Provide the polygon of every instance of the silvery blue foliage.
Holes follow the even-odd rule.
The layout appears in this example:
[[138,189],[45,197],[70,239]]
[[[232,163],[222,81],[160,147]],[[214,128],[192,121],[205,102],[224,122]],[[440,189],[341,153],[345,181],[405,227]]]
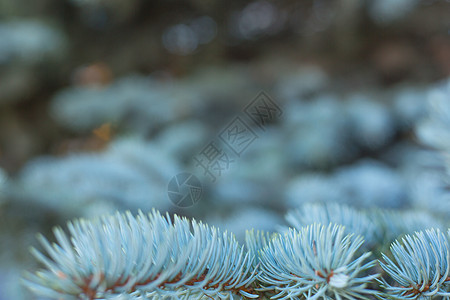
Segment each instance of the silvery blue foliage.
[[448,79],[435,87],[435,88],[428,90],[429,111],[428,109],[429,116],[419,126],[417,132],[422,142],[423,142],[438,149],[446,149],[450,148],[450,143],[447,138],[450,136],[449,127],[450,129],[450,105],[448,99],[450,95],[450,79]]
[[450,250],[448,240],[444,233],[439,230],[433,229],[417,232],[413,235],[407,235],[403,238],[392,243],[391,247],[392,259],[383,253],[383,261],[380,261],[381,266],[397,284],[390,284],[383,280],[383,284],[388,294],[386,299],[430,299],[441,296],[444,299],[450,299]]
[[0,203],[2,202],[5,191],[7,187],[8,181],[8,177],[5,171],[1,168],[0,169]]
[[52,27],[47,24],[38,21],[24,20],[16,20],[12,21],[6,21],[0,22],[0,64],[7,63],[14,61],[22,62],[26,64],[30,64],[42,61],[42,60],[61,56],[61,54],[65,47],[65,42],[62,34]]
[[[228,170],[223,171],[219,180],[210,187],[214,198],[210,201],[217,205],[223,205],[232,206],[244,204],[265,205],[269,205],[273,204],[273,199],[278,196],[278,192],[280,185],[284,184],[286,165],[286,161],[283,152],[283,142],[278,133],[269,127],[264,134],[264,136],[257,139],[250,145],[240,157],[236,156],[230,155],[232,161]],[[222,149],[228,149],[226,145],[221,144]]]
[[308,202],[334,202],[343,203],[358,207],[376,207],[393,208],[404,207],[409,201],[406,182],[400,173],[382,163],[370,160],[361,160],[352,165],[339,168],[329,175],[321,174],[310,174],[302,175],[290,181],[286,186],[285,193],[285,197],[288,207],[293,208]]
[[110,156],[115,159],[122,160],[134,166],[138,166],[142,168],[142,171],[148,174],[150,178],[155,179],[161,178],[161,182],[170,178],[179,168],[177,160],[173,157],[160,151],[160,146],[150,141],[144,140],[138,137],[129,137],[116,140],[110,144],[106,156]]
[[244,177],[239,171],[231,170],[229,176],[227,174],[220,179],[217,184],[211,187],[213,191],[214,197],[211,202],[218,205],[225,205],[234,207],[236,205],[251,205],[249,204],[259,205],[270,202],[273,198],[271,196],[271,188],[273,184],[272,182],[266,182],[249,179]]
[[137,75],[129,76],[118,79],[105,87],[73,86],[58,93],[53,99],[51,108],[54,118],[62,125],[77,131],[89,131],[107,122],[123,125],[127,128],[132,129],[136,132],[147,131],[199,113],[209,102],[224,99],[230,104],[228,95],[235,93],[248,84],[245,70],[230,67],[219,71],[207,69],[203,69],[185,79],[175,79],[162,82],[154,78]]
[[217,24],[213,19],[207,16],[203,16],[189,21],[188,23],[181,23],[168,27],[162,35],[162,41],[164,46],[169,52],[180,55],[188,55],[193,53],[203,44],[207,44],[216,36],[217,30]]
[[388,155],[389,162],[394,164],[400,175],[405,179],[406,185],[406,190],[411,207],[420,210],[433,213],[448,218],[450,215],[450,195],[448,192],[448,179],[444,176],[445,170],[445,166],[442,159],[442,155],[437,151],[429,149],[424,149],[423,146],[413,145],[409,143],[397,145]]
[[[347,232],[356,231],[359,223],[363,227],[368,224],[361,213],[348,207],[339,208],[336,204],[303,210],[315,216],[327,225],[315,223],[307,226],[300,225],[307,217],[291,214],[292,221],[300,227],[281,233],[270,233],[266,231],[247,231],[246,238],[247,250],[240,246],[232,234],[224,233],[203,223],[176,216],[172,219],[155,211],[145,216],[141,211],[136,217],[129,213],[106,216],[90,221],[81,219],[68,223],[69,236],[60,228],[54,228],[56,242],[52,244],[43,237],[38,237],[45,251],[31,250],[34,255],[45,267],[34,274],[28,273],[23,283],[37,295],[52,299],[203,299],[327,299],[370,299],[381,294],[373,288],[374,280],[379,276],[373,268],[376,262],[367,260],[372,254],[361,249],[364,237]],[[383,254],[382,267],[399,285],[383,279],[378,281],[389,292],[385,296],[391,299],[417,299],[433,295],[450,296],[450,259],[447,239],[437,228],[416,233],[414,237],[408,235],[394,242],[391,248],[394,259]],[[392,212],[387,213],[379,211],[373,217],[373,227],[380,230],[377,220],[384,218],[395,230],[396,220],[411,221],[402,228],[404,234],[426,219],[420,214]],[[332,218],[339,219],[349,227],[328,222]],[[328,216],[323,217],[323,210],[330,210]],[[331,217],[331,208],[339,215]]]
[[424,100],[426,97],[426,89],[422,87],[422,88],[407,86],[394,90],[393,99],[393,108],[395,119],[401,129],[406,130],[411,129],[424,115],[426,111],[426,103]]
[[103,217],[94,221],[78,220],[68,223],[69,236],[60,228],[55,228],[54,233],[58,243],[51,244],[43,236],[39,238],[45,250],[46,255],[33,248],[32,252],[46,268],[34,274],[28,274],[24,284],[35,293],[53,299],[220,299],[231,299],[235,296],[258,298],[247,289],[255,279],[255,272],[252,267],[254,258],[237,243],[232,235],[194,220],[189,220],[175,216],[173,221],[154,210],[149,216],[142,213],[135,217],[129,213]]
[[261,250],[265,248],[273,238],[276,238],[280,233],[271,233],[266,231],[250,229],[252,230],[246,230],[245,241],[248,250],[255,258],[254,263],[254,267],[259,267],[261,262],[261,254],[262,254]]
[[411,202],[414,207],[440,215],[449,218],[450,216],[450,194],[448,191],[448,182],[442,175],[441,170],[426,170],[421,173],[415,175],[410,181],[410,194]]
[[[265,291],[270,291],[274,294],[270,299],[356,299],[369,299],[369,295],[377,294],[367,286],[378,275],[369,275],[363,274],[374,265],[374,261],[365,262],[370,255],[368,252],[356,257],[356,253],[363,243],[363,238],[359,236],[346,235],[344,226],[337,225],[327,225],[314,224],[303,228],[298,231],[292,229],[283,234],[276,235],[267,242],[267,237],[262,236],[246,239],[251,243],[264,246],[259,253],[261,272],[258,279]],[[250,245],[250,249],[257,247]]]
[[[267,152],[260,152],[256,151],[235,160],[230,165],[229,170],[224,171],[218,182],[211,186],[212,193],[215,197],[210,201],[216,204],[223,205],[232,206],[244,204],[265,205],[269,205],[273,204],[273,199],[278,196],[279,186],[283,185],[281,179],[285,177],[280,174],[283,169],[280,165],[282,160],[276,152],[268,150]],[[271,158],[265,159],[262,158],[266,155]]]
[[316,223],[319,223],[324,225],[337,224],[345,226],[345,232],[348,234],[354,233],[363,237],[365,241],[366,246],[374,246],[374,244],[378,243],[380,238],[377,234],[378,229],[377,225],[366,211],[359,210],[350,206],[334,203],[321,204],[319,203],[308,203],[303,205],[298,210],[293,210],[287,213],[286,219],[290,226],[297,229],[301,229],[302,227]]
[[229,173],[232,176],[237,173],[239,177],[256,181],[266,181],[266,184],[272,182],[276,184],[280,184],[285,176],[286,170],[286,158],[284,154],[285,149],[284,145],[285,141],[282,135],[276,128],[266,128],[263,134],[256,139],[242,154],[234,167],[233,174]]
[[92,214],[92,207],[103,209],[93,213],[111,212],[117,209],[141,209],[147,211],[154,207],[163,209],[167,209],[170,204],[166,194],[167,181],[180,170],[177,162],[172,158],[163,154],[154,144],[135,138],[126,138],[113,142],[105,152],[94,153],[72,154],[66,157],[58,158],[42,158],[31,162],[23,169],[17,181],[9,190],[10,196],[39,204],[68,216],[79,215],[88,216]]
[[288,162],[304,167],[323,168],[333,166],[354,156],[357,152],[353,145],[348,143],[347,124],[346,119],[338,116],[344,116],[344,111],[339,99],[333,96],[322,94],[310,101],[295,102],[290,105],[290,109],[286,112],[283,125],[285,132]]
[[412,181],[416,177],[422,173],[428,173],[435,170],[439,171],[444,169],[442,159],[439,153],[434,150],[425,148],[421,145],[411,142],[400,142],[387,151],[383,158],[396,170],[398,170],[399,174],[408,181]]
[[370,0],[369,3],[369,14],[373,20],[380,24],[388,24],[404,17],[415,9],[420,1],[418,0]]
[[185,122],[177,123],[162,130],[155,138],[155,143],[163,150],[161,151],[171,156],[180,158],[180,160],[190,160],[206,142],[209,133],[205,125],[197,121],[187,121]]
[[2,259],[2,265],[0,268],[0,300],[21,299],[29,299],[30,296],[20,283],[20,280],[23,274],[23,270],[24,266],[22,265],[17,265],[13,266],[9,265],[6,266],[6,264],[12,262],[10,261],[6,263]]
[[280,72],[284,75],[281,75],[277,83],[275,88],[276,94],[280,99],[287,99],[291,101],[304,98],[316,93],[323,91],[329,82],[329,79],[324,71],[319,68],[310,66],[312,67],[305,67],[295,72]]
[[[286,216],[286,220],[291,227],[298,229],[311,224],[320,223],[325,225],[332,224],[338,224],[344,226],[347,234],[353,233],[362,236],[365,241],[364,248],[372,249],[391,242],[398,237],[404,234],[409,234],[419,230],[423,230],[433,228],[439,228],[443,229],[450,225],[440,218],[425,210],[398,210],[382,209],[378,208],[374,209],[360,209],[350,206],[342,204],[330,202],[331,203],[308,203],[304,204],[297,209],[289,211]],[[288,228],[282,228],[285,232]]]
[[377,102],[368,95],[358,94],[350,96],[345,105],[346,112],[349,124],[349,128],[351,136],[359,146],[370,149],[378,149],[384,146],[390,142],[396,133],[396,125],[392,115],[387,105],[379,100]]
[[0,300],[21,299],[30,299],[43,300],[40,298],[32,298],[30,292],[22,287],[20,282],[23,275],[24,270],[36,267],[34,260],[30,256],[28,250],[31,244],[36,244],[35,239],[36,231],[42,229],[32,216],[36,212],[28,207],[11,208],[15,205],[13,201],[2,203],[0,195],[0,282]]
[[417,127],[416,132],[421,142],[442,152],[447,163],[449,166],[450,146],[450,100],[449,102],[450,94],[450,79],[448,79],[428,91],[429,111],[429,117],[423,120]]
[[397,208],[405,206],[408,201],[405,181],[399,174],[392,169],[382,163],[369,160],[362,160],[353,165],[347,167],[343,167],[337,170],[334,175],[334,179],[339,187],[343,191],[345,202],[354,206],[367,207]]
[[336,183],[331,176],[319,173],[307,173],[294,178],[285,185],[284,192],[284,196],[286,200],[286,206],[290,208],[297,208],[305,203],[314,202],[324,203],[327,202],[341,202],[345,198],[343,195],[343,190]]
[[412,210],[374,210],[372,217],[374,221],[379,226],[379,230],[383,233],[384,239],[382,242],[389,242],[404,234],[411,234],[417,231],[434,228],[441,229],[445,229],[449,224],[447,224],[437,216],[426,211]]
[[224,230],[235,233],[236,238],[239,242],[243,242],[246,239],[245,230],[249,228],[267,232],[274,232],[278,226],[283,223],[283,219],[275,212],[253,206],[243,207],[241,206],[238,211],[233,212],[228,216],[220,218],[218,216],[207,218],[208,224],[213,225]]
[[[428,109],[428,116],[419,123],[416,127],[416,133],[421,142],[437,151],[439,162],[428,166],[429,170],[425,171],[413,178],[413,182],[417,183],[414,196],[414,201],[421,207],[449,216],[450,214],[450,197],[447,191],[450,181],[450,102],[450,78],[427,91]],[[447,169],[442,171],[442,165]]]
[[62,124],[72,129],[83,131],[91,130],[107,122],[115,123],[128,121],[130,126],[147,124],[144,128],[150,128],[172,120],[176,117],[175,108],[174,97],[170,94],[156,82],[149,78],[137,76],[130,76],[117,80],[105,88],[91,87],[71,87],[57,94],[53,100],[52,107],[53,117]]

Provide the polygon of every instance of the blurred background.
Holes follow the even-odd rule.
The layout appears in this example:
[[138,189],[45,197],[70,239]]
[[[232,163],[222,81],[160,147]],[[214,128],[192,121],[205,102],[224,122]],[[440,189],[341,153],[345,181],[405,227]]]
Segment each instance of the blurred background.
[[[36,267],[28,247],[37,245],[36,232],[51,238],[51,228],[77,217],[92,217],[117,211],[160,210],[196,218],[232,231],[241,242],[246,229],[254,228],[272,231],[285,224],[284,213],[309,202],[336,202],[364,208],[379,207],[397,210],[420,210],[426,220],[450,220],[450,201],[444,151],[450,152],[450,0],[314,0],[244,1],[54,0],[28,1],[0,0],[0,300],[33,298],[19,285],[22,272]],[[168,183],[180,172],[195,176],[195,184],[177,181],[175,188]],[[173,196],[190,196],[181,205]],[[232,135],[240,129],[246,129],[243,136]]]

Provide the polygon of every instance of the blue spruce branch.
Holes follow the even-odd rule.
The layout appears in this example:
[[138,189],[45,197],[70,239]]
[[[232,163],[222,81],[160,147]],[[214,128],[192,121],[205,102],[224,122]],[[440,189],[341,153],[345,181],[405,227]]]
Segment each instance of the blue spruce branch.
[[286,216],[287,222],[294,228],[299,229],[305,226],[317,223],[327,225],[331,223],[345,226],[345,232],[348,234],[354,233],[363,237],[367,248],[370,248],[380,241],[380,236],[378,236],[377,224],[371,219],[369,214],[362,210],[357,209],[347,205],[331,202],[333,203],[306,203],[296,210],[290,211]]
[[388,299],[396,299],[400,300],[413,299],[431,299],[437,297],[443,297],[443,299],[450,299],[450,264],[449,243],[444,233],[437,229],[428,230],[417,232],[413,235],[407,235],[403,238],[392,243],[391,248],[393,259],[383,254],[383,258],[384,262],[380,260],[380,265],[395,282],[395,285],[387,283],[386,280],[381,280],[382,284],[386,290]]
[[32,248],[33,255],[47,268],[27,277],[26,284],[35,294],[55,299],[122,299],[233,299],[234,295],[256,298],[249,287],[256,277],[252,270],[253,258],[239,245],[231,234],[221,232],[202,223],[175,216],[173,222],[154,210],[149,216],[140,213],[136,218],[129,213],[105,217],[95,221],[78,220],[68,224],[70,239],[60,227],[53,230],[58,243],[50,244],[43,236],[39,238],[48,256]]
[[[390,278],[380,279],[373,268],[377,262],[369,259],[372,253],[363,251],[363,237],[352,233],[344,226],[329,222],[325,225],[316,223],[279,233],[248,231],[246,237],[247,249],[237,243],[233,235],[197,221],[175,216],[171,219],[155,211],[145,216],[141,211],[136,217],[129,213],[107,216],[91,221],[81,219],[68,223],[68,235],[60,228],[54,228],[56,243],[51,243],[42,236],[38,236],[44,251],[32,250],[34,255],[45,267],[35,273],[28,273],[24,281],[26,286],[37,295],[53,299],[83,300],[106,299],[114,300],[177,299],[251,299],[312,300],[371,299],[375,297],[401,300],[412,299],[431,299],[435,296],[450,300],[450,250],[448,238],[438,229],[432,229],[405,236],[391,244],[391,256],[382,253],[381,267]],[[357,212],[344,208],[340,212],[352,219]],[[377,282],[385,289],[384,295],[375,288]],[[364,221],[347,220],[347,224],[354,225]]]
[[299,231],[292,229],[285,233],[276,235],[269,239],[266,234],[249,232],[250,237],[247,238],[248,247],[253,250],[259,245],[263,247],[259,250],[259,257],[261,270],[257,279],[262,287],[259,290],[272,294],[271,299],[369,299],[368,295],[374,295],[378,293],[367,287],[378,275],[365,275],[367,271],[374,266],[375,261],[365,261],[371,255],[369,251],[359,256],[354,256],[363,243],[362,236],[345,235],[345,227],[337,225],[327,225],[314,224],[306,227],[302,227]]

